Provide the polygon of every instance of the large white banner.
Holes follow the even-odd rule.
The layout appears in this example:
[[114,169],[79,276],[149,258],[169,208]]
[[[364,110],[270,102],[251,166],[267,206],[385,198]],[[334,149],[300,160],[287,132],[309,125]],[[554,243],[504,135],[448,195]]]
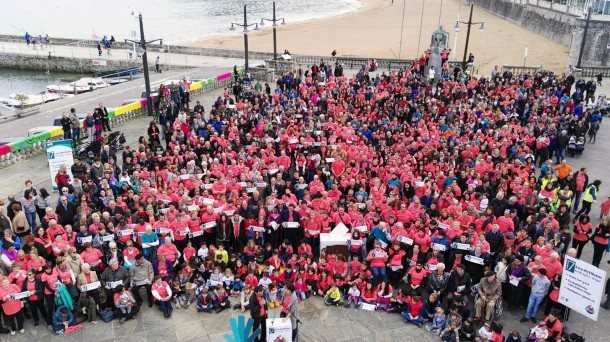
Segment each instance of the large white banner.
[[72,142],[71,140],[61,140],[59,141],[53,141],[45,143],[48,162],[50,170],[51,177],[51,181],[53,186],[53,190],[58,190],[55,181],[55,177],[59,169],[63,165],[65,165],[67,172],[71,179],[73,179],[73,176],[71,172],[71,167],[74,163],[73,157]]
[[290,319],[287,319],[286,322],[283,322],[283,318],[276,317],[276,318],[267,319],[266,323],[267,331],[267,342],[292,342],[292,327]]
[[565,258],[561,284],[559,294],[559,303],[564,305],[597,322],[602,296],[604,291],[606,278],[606,272],[591,265],[585,262],[566,255]]

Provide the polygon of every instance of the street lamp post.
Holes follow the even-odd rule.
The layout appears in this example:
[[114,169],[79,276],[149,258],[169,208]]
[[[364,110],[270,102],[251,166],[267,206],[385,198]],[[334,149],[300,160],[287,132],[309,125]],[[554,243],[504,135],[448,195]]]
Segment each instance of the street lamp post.
[[247,21],[247,5],[244,5],[243,24],[235,23],[231,23],[231,30],[235,30],[235,26],[243,27],[244,40],[245,58],[245,71],[247,72],[249,68],[248,55],[249,51],[248,50],[248,31],[249,33],[248,27],[253,26],[255,26],[254,30],[258,30],[258,24],[248,24]]
[[266,21],[272,22],[273,30],[273,42],[274,60],[277,60],[277,45],[276,32],[277,22],[282,21],[281,24],[285,26],[285,18],[276,18],[276,4],[274,0],[273,5],[273,15],[272,19],[262,18],[261,19],[260,25],[264,27]]
[[125,39],[125,42],[129,42],[137,44],[140,44],[142,51],[143,69],[145,84],[146,95],[147,105],[147,113],[149,116],[153,116],[153,109],[151,96],[150,81],[148,64],[147,55],[146,45],[159,41],[163,41],[160,39],[153,40],[147,42],[145,39],[143,21],[141,12],[138,17],[139,18],[140,36],[140,41]]
[[472,20],[474,4],[471,3],[470,7],[470,11],[469,18],[468,22],[459,21],[459,20],[456,22],[455,29],[459,31],[459,24],[466,24],[467,26],[467,31],[463,59],[462,64],[462,68],[465,69],[467,60],[468,52],[469,39],[472,25],[476,25],[481,24],[480,29],[483,30],[484,28],[484,23],[482,22],[472,22]]

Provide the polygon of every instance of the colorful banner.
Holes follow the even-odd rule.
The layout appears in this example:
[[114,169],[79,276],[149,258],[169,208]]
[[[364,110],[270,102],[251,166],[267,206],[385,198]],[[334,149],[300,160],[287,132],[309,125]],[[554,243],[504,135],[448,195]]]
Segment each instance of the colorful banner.
[[71,180],[73,177],[71,171],[71,166],[74,164],[72,146],[72,140],[61,140],[59,141],[54,141],[45,143],[48,162],[50,170],[51,177],[51,181],[53,186],[53,190],[58,190],[55,181],[55,177],[58,171],[62,165],[66,166],[67,173]]

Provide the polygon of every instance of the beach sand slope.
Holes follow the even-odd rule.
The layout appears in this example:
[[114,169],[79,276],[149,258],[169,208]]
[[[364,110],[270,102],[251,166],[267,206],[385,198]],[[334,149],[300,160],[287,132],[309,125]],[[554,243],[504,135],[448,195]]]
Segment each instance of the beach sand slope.
[[[441,0],[426,0],[421,16],[423,0],[393,0],[365,0],[366,5],[359,11],[345,15],[293,24],[290,23],[290,13],[285,13],[278,7],[278,17],[286,17],[287,25],[277,26],[278,54],[286,49],[295,54],[330,56],[331,51],[336,50],[338,56],[350,56],[412,59],[429,47],[432,33],[438,26],[440,17],[440,23],[450,34],[449,47],[453,49],[455,41],[454,27],[459,13],[461,21],[468,21],[469,7],[459,0],[444,0],[441,7]],[[495,65],[524,65],[524,50],[528,47],[528,56],[525,64],[529,66],[541,66],[556,72],[564,72],[566,64],[569,48],[527,30],[474,6],[473,22],[484,22],[485,30],[480,30],[478,25],[472,25],[468,50],[476,56],[475,64],[478,74],[487,75]],[[243,50],[243,35],[237,30],[229,36],[193,42],[193,46],[201,47]],[[249,47],[250,51],[273,52],[273,42],[271,25],[266,25],[264,30],[249,32]],[[465,44],[466,25],[460,25],[454,60],[462,61]],[[404,3],[404,28],[402,34],[402,46],[400,46],[403,5]],[[250,18],[255,22],[259,18]]]

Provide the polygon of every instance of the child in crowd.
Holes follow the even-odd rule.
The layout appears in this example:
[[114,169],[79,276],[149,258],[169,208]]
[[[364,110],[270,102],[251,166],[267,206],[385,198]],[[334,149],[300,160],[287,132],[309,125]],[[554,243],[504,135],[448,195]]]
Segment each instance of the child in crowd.
[[610,195],[606,200],[601,203],[601,206],[599,219],[601,220],[604,216],[608,216],[610,212]]
[[266,292],[265,293],[268,306],[271,309],[276,308],[280,306],[279,294],[278,289],[276,285],[272,283],[270,283]]
[[176,280],[172,282],[171,286],[172,294],[172,299],[178,309],[179,309],[184,305],[186,305],[187,301],[184,289],[180,286],[180,282]]
[[197,302],[196,307],[198,312],[211,312],[212,304],[211,297],[209,293],[209,291],[207,287],[203,287],[197,299]]
[[529,339],[536,342],[545,341],[548,337],[548,332],[546,324],[540,324],[533,328],[530,332]]
[[447,319],[443,308],[439,307],[438,306],[432,320],[432,324],[427,327],[427,330],[432,332],[433,331],[437,331],[439,335],[440,336],[445,328],[445,326]]
[[514,330],[507,337],[505,342],[522,342],[521,337],[519,332],[520,331]]
[[325,304],[325,305],[329,306],[330,305],[338,306],[340,304],[341,296],[340,292],[336,284],[332,283],[329,290],[326,293],[325,300],[324,298]]
[[357,283],[353,282],[352,282],[351,286],[348,292],[347,300],[345,304],[346,309],[347,308],[351,308],[352,303],[356,308],[358,307],[358,303],[360,296],[360,292],[357,286]]

